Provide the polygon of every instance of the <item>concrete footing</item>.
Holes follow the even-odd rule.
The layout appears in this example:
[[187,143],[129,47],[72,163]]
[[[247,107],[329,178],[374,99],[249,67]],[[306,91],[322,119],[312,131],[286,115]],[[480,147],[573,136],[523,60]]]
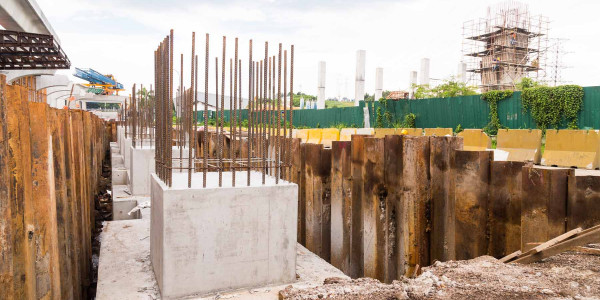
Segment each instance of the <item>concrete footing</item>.
[[296,252],[297,184],[281,181],[276,186],[274,177],[268,177],[265,185],[261,185],[261,174],[253,173],[251,186],[246,186],[247,172],[236,172],[236,187],[231,187],[231,172],[223,173],[223,187],[218,187],[218,174],[210,171],[207,181],[207,188],[202,188],[202,173],[193,173],[192,187],[188,189],[188,173],[173,173],[173,187],[168,187],[153,173],[151,180],[152,189],[151,244],[150,257],[163,300],[192,295],[201,295],[230,290],[294,282],[296,270]]
[[[102,245],[98,270],[98,281],[96,299],[103,300],[121,299],[125,300],[142,299],[160,299],[158,286],[153,272],[149,257],[150,249],[150,225],[149,220],[128,220],[126,221],[115,221],[106,223],[101,234]],[[273,300],[278,299],[278,293],[290,284],[296,288],[307,288],[322,285],[326,278],[335,277],[348,278],[347,276],[299,244],[296,244],[296,250],[295,257],[296,261],[295,276],[293,282],[280,285],[271,285],[219,293],[220,297],[213,295],[193,299],[234,299],[239,300],[260,299]]]
[[129,167],[130,175],[129,189],[133,195],[150,195],[150,174],[155,171],[155,158],[154,160],[155,151],[154,147],[145,146],[147,147],[130,147],[131,155],[130,153],[131,158]]

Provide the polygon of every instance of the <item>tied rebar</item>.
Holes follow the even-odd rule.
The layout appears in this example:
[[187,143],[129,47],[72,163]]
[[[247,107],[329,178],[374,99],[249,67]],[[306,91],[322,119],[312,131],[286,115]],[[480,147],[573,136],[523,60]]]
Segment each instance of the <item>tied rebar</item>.
[[[247,79],[243,77],[243,61],[239,54],[239,38],[234,38],[233,57],[227,57],[227,37],[223,37],[221,58],[215,57],[214,75],[210,74],[209,34],[206,34],[204,68],[204,94],[199,96],[198,85],[199,62],[195,44],[195,33],[192,33],[192,40],[189,85],[184,80],[184,53],[181,57],[177,94],[173,97],[173,76],[174,37],[172,29],[155,50],[155,90],[144,94],[133,90],[134,97],[140,100],[133,104],[133,111],[154,109],[151,119],[147,112],[134,114],[135,127],[132,132],[141,131],[154,134],[156,170],[157,176],[169,187],[173,186],[173,172],[187,173],[187,187],[191,188],[195,179],[194,172],[202,175],[202,188],[210,185],[207,179],[211,173],[218,173],[218,187],[224,186],[223,174],[230,173],[232,187],[239,183],[235,177],[246,172],[246,185],[252,185],[252,176],[260,176],[264,185],[268,176],[273,177],[276,184],[283,180],[290,180],[293,109],[293,45],[290,49],[290,67],[288,72],[288,51],[279,43],[277,54],[269,57],[269,43],[265,42],[265,59],[253,60],[253,40],[249,40]],[[229,106],[225,106],[226,74],[226,62],[229,61]],[[247,80],[248,99],[243,99],[243,80]],[[123,121],[129,120],[128,110],[121,112]],[[146,129],[153,124],[154,130]],[[173,157],[174,149],[179,156]],[[211,85],[215,90],[211,95]],[[288,91],[288,74],[290,78]],[[215,81],[213,86],[211,78]]]

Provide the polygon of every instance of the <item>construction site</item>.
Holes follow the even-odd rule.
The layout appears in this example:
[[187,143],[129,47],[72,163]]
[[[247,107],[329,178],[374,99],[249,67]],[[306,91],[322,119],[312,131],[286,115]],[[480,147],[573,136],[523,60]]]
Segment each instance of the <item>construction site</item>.
[[[600,123],[600,86],[547,85],[549,19],[533,15],[525,4],[506,2],[489,9],[486,18],[464,22],[462,47],[464,80],[478,86],[478,94],[443,98],[384,100],[381,69],[377,68],[375,101],[357,99],[364,96],[365,51],[357,50],[355,107],[325,108],[325,62],[319,62],[317,109],[302,109],[294,104],[300,68],[298,45],[254,39],[192,31],[165,30],[150,50],[153,81],[123,84],[118,74],[101,73],[102,66],[73,67],[56,34],[35,0],[7,0],[0,3],[0,177],[0,299],[474,299],[600,299]],[[518,89],[525,77],[541,85]],[[328,126],[341,120],[357,126]]]

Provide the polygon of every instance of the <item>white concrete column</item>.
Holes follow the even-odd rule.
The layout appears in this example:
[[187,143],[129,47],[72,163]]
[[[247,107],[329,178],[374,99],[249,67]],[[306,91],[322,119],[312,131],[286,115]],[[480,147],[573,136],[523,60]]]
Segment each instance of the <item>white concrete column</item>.
[[318,86],[317,105],[317,109],[325,109],[325,94],[326,72],[326,63],[325,61],[321,61],[319,62],[318,71]]
[[375,92],[374,101],[379,101],[380,98],[382,98],[383,84],[383,68],[379,67],[380,68],[376,68],[375,85]]
[[415,88],[413,86],[417,84],[417,71],[411,71],[409,75],[409,88],[410,94],[409,98],[411,99],[415,98],[414,97]]
[[301,95],[300,102],[300,109],[304,109],[305,103],[304,99]]
[[422,85],[428,85],[430,82],[430,73],[429,75],[430,67],[430,62],[429,58],[422,58],[421,61],[420,81],[419,84]]
[[365,85],[365,72],[366,54],[366,50],[358,50],[357,53],[356,66],[355,89],[355,106],[358,106],[360,101],[364,100],[365,88],[364,83]]
[[457,81],[460,82],[466,83],[467,82],[466,71],[467,66],[466,63],[462,62],[461,61],[458,65],[457,73],[456,78]]

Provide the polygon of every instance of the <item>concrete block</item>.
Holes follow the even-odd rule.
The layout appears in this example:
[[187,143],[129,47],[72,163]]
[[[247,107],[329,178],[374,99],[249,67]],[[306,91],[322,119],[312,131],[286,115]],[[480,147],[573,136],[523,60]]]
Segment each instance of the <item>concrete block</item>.
[[112,184],[115,185],[125,185],[127,184],[127,180],[128,174],[127,176],[127,171],[128,170],[123,167],[119,167],[115,168],[112,168]]
[[111,164],[112,168],[116,168],[120,167],[124,168],[124,159],[122,155],[113,153],[112,155],[111,153]]
[[150,201],[149,197],[138,197],[131,195],[128,189],[127,185],[113,185],[112,189],[113,207],[113,220],[124,220],[137,219],[141,218],[140,211],[129,214],[128,213],[139,204],[143,202],[148,202]]
[[124,141],[123,145],[122,152],[121,152],[124,157],[124,164],[126,168],[129,168],[130,164],[131,151],[129,151],[132,145],[132,139],[130,138],[125,138]]
[[[98,270],[98,279],[96,299],[101,300],[118,300],[159,299],[160,294],[148,255],[150,248],[150,225],[148,220],[137,220],[115,221],[106,223],[100,237],[102,241]],[[297,244],[296,258],[297,264],[296,268],[297,278],[291,285],[297,288],[306,288],[322,285],[326,278],[336,277],[348,279],[344,274],[299,244]],[[219,293],[220,296],[210,295],[199,299],[213,300],[217,298],[224,299],[247,300],[279,300],[279,292],[291,283],[286,283],[278,286],[265,286],[254,289],[250,289]]]
[[202,188],[202,173],[193,173],[192,188],[187,187],[187,173],[173,173],[173,187],[167,187],[156,175],[152,174],[151,246],[150,255],[154,271],[163,299],[169,299],[191,295],[200,295],[229,290],[292,282],[296,279],[296,251],[297,185],[283,181],[276,185],[274,177],[268,177],[265,185],[261,185],[261,174],[252,172],[252,186],[246,186],[247,172],[236,172],[236,187],[231,187],[231,172],[223,173],[223,187],[218,187],[218,173],[209,171],[206,188]]
[[150,195],[150,179],[151,175],[155,170],[155,158],[154,160],[155,151],[154,147],[145,146],[147,147],[130,147],[131,155],[131,159],[129,168],[130,176],[129,189],[133,195]]

